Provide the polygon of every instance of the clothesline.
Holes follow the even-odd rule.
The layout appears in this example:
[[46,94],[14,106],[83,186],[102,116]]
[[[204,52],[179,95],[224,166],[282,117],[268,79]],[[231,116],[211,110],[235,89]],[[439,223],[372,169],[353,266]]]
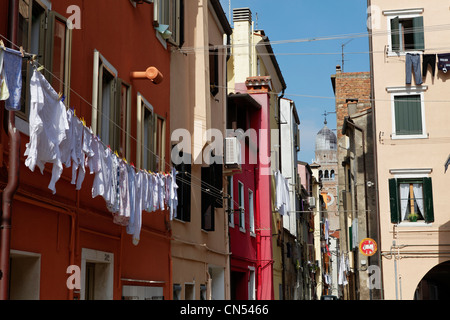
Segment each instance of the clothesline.
[[[31,63],[39,66],[37,70],[43,69],[50,74],[53,78],[57,80],[61,83],[65,85],[64,81],[60,79],[36,60],[36,55],[24,52],[22,48],[8,39],[4,35],[0,34],[1,39],[2,38],[13,46],[20,49],[21,53],[25,55],[29,59]],[[219,200],[223,199],[224,193],[222,192],[214,194],[209,190],[216,189],[212,185],[202,182],[207,188],[206,189],[201,186],[196,185],[186,180],[182,179],[178,176],[178,180],[188,185],[194,185],[200,187],[202,191],[207,193]],[[85,99],[77,92],[71,88],[69,88],[71,92],[75,93],[77,96],[90,106],[95,109],[102,115],[102,111],[96,108],[89,102]],[[108,120],[120,130],[124,132],[127,136],[137,142],[137,139],[127,132],[118,124],[110,119]],[[145,145],[141,142],[141,147],[153,154],[154,156],[159,156],[151,150]],[[98,140],[103,144],[105,148],[108,147],[103,141]],[[167,162],[165,162],[170,168],[172,166]],[[76,109],[72,108],[74,111]]]
[[[113,214],[113,222],[126,227],[127,233],[133,236],[133,244],[137,245],[139,241],[142,222],[142,211],[153,212],[159,210],[170,210],[170,220],[176,215],[176,208],[178,203],[176,177],[176,171],[173,166],[170,173],[153,173],[142,169],[138,169],[121,159],[94,134],[91,129],[86,126],[84,121],[75,116],[74,111],[63,104],[60,97],[41,73],[33,66],[33,72],[30,83],[30,108],[29,121],[30,141],[26,144],[25,157],[25,165],[34,172],[36,165],[40,170],[42,175],[46,163],[52,163],[52,171],[49,189],[56,193],[56,184],[60,177],[64,168],[72,167],[72,184],[76,185],[77,191],[81,189],[88,166],[94,177],[92,192],[92,197],[102,196],[106,203],[107,209]],[[18,63],[16,59],[22,59],[23,53],[2,47],[0,51],[0,96],[2,100],[7,100],[9,108],[13,110],[20,109],[20,101],[22,84],[13,75],[12,68],[16,74],[20,74],[22,62]]]

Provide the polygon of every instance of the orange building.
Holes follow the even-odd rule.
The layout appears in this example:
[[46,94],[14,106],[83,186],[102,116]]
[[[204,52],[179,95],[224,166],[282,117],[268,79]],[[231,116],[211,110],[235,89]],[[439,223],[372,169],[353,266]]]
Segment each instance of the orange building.
[[[115,223],[101,196],[91,197],[94,175],[87,173],[81,189],[77,190],[71,182],[72,168],[65,168],[56,186],[55,195],[48,187],[52,168],[48,163],[42,175],[38,169],[33,172],[24,164],[26,144],[29,140],[29,81],[32,69],[27,59],[23,59],[22,110],[9,113],[0,100],[2,126],[0,146],[0,181],[2,193],[1,286],[0,299],[172,299],[171,255],[170,244],[171,233],[169,211],[142,212],[142,225],[139,244],[135,245],[125,227]],[[170,109],[170,48],[175,40],[159,26],[163,26],[162,6],[147,2],[129,1],[98,0],[94,1],[8,0],[0,0],[0,33],[5,45],[16,50],[21,45],[25,52],[37,55],[38,65],[44,66],[41,72],[56,91],[63,94],[65,106],[73,108],[77,117],[82,118],[104,144],[138,168],[159,172],[169,172],[169,137]],[[133,72],[145,71],[152,65],[160,72],[154,80]],[[18,131],[8,130],[7,124],[16,127]],[[13,138],[19,136],[20,140],[16,145]],[[18,177],[16,190],[13,177]]]

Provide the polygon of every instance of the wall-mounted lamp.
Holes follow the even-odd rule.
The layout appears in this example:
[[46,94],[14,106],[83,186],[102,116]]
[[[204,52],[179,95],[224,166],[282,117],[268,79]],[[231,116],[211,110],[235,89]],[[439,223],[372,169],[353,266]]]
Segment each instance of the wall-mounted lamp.
[[132,79],[148,79],[152,81],[153,83],[157,84],[161,83],[163,79],[163,75],[162,74],[156,67],[150,66],[152,67],[147,68],[146,71],[135,71],[130,73],[131,80]]

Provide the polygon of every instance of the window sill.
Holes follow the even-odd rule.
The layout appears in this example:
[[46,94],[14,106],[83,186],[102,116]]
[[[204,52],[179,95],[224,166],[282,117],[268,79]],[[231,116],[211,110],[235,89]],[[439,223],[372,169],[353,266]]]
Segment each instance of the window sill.
[[245,228],[241,227],[239,227],[239,230],[244,233],[246,233],[246,232]]
[[387,56],[390,57],[397,57],[406,56],[407,53],[414,54],[416,54],[423,55],[425,50],[421,50],[407,51],[400,51],[398,52],[394,51],[390,51],[390,49],[387,53]]
[[415,222],[403,221],[405,222],[400,222],[397,226],[402,228],[409,227],[431,227],[432,225],[432,223],[427,223],[424,221],[419,221]]
[[394,133],[391,135],[391,139],[394,140],[403,140],[420,139],[427,139],[429,138],[428,134],[414,135],[398,135]]
[[250,234],[251,237],[256,237],[256,233],[251,231]]

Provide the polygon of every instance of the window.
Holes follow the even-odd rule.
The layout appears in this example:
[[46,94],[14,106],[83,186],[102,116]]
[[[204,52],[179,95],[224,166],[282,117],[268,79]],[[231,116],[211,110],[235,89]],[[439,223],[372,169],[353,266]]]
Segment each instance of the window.
[[219,57],[218,49],[210,49],[209,52],[209,62],[210,84],[210,91],[213,96],[216,96],[219,90],[219,76],[218,55]]
[[229,225],[230,227],[234,227],[234,206],[233,187],[233,176],[229,176],[228,178],[227,176],[228,183],[227,190],[227,194],[229,197],[227,200],[227,204],[229,220]]
[[127,130],[121,127],[121,119],[122,115],[121,104],[121,97],[122,91],[119,85],[122,82],[118,78],[117,70],[96,50],[94,52],[94,63],[93,84],[92,121],[91,125],[94,133],[98,135],[100,139],[114,151],[119,151],[121,148],[120,143],[122,130]]
[[432,191],[432,180],[428,177],[421,178],[394,178],[389,180],[390,205],[391,213],[391,223],[399,223],[407,221],[423,221],[429,223],[434,221],[433,196]]
[[[70,72],[71,50],[71,30],[67,27],[66,20],[63,16],[51,10],[51,3],[46,0],[42,1],[30,0],[19,0],[18,45],[22,46],[25,51],[38,56],[37,61],[47,69],[42,72],[57,93],[59,92],[65,95],[65,103],[69,106],[70,92]],[[32,71],[31,67],[24,58],[22,69],[23,80],[22,83],[22,105],[18,116],[24,119],[28,119],[30,94],[28,89]]]
[[[122,285],[122,299],[125,300],[164,300],[164,293],[163,295],[164,289],[161,287],[156,287],[141,285]],[[174,294],[175,297],[175,291]]]
[[195,284],[189,283],[185,283],[185,300],[194,300],[195,298]]
[[254,214],[254,200],[253,191],[249,189],[249,198],[248,196],[249,202],[249,223],[250,233],[251,235],[255,235],[255,231]]
[[423,20],[423,16],[409,17],[404,18],[397,16],[390,20],[391,36],[391,45],[392,51],[396,52],[400,52],[418,50],[424,50],[424,39]]
[[[176,182],[178,186],[177,193],[178,199],[177,212],[176,219],[181,221],[190,222],[191,200],[191,164],[183,162],[174,166],[178,173],[177,173],[176,177]],[[182,151],[180,156],[183,157]]]
[[183,30],[184,0],[154,0],[154,25],[158,33],[163,39],[167,40],[173,44],[181,47],[184,41]]
[[246,232],[245,231],[245,213],[244,194],[244,186],[240,181],[238,184],[238,192],[239,216],[239,223],[240,231]]
[[396,136],[406,136],[423,135],[424,133],[423,127],[424,127],[422,111],[423,108],[420,95],[413,94],[411,95],[398,95],[394,96],[394,119],[393,123],[394,127],[393,130]]
[[131,114],[130,116],[131,108],[131,86],[119,79],[120,97],[120,126],[121,128],[119,146],[119,150],[117,150],[120,157],[128,159],[130,158],[130,136],[129,134],[131,126]]
[[138,128],[139,128],[137,136],[137,166],[140,168],[155,171],[165,171],[165,119],[154,113],[153,106],[140,94],[138,94]]

